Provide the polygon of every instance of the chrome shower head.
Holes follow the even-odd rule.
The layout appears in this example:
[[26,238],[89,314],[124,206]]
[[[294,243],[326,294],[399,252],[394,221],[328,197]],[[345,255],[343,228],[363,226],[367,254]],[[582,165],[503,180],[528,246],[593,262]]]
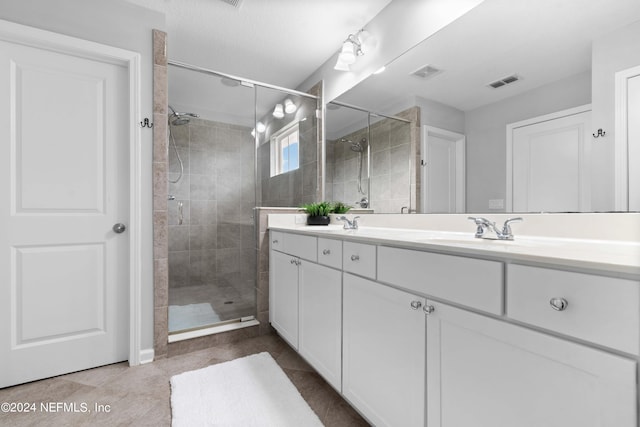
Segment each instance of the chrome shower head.
[[177,112],[170,104],[168,107],[172,113],[169,116],[169,124],[174,126],[183,125],[190,123],[191,118],[196,118],[200,116],[194,113],[182,112]]

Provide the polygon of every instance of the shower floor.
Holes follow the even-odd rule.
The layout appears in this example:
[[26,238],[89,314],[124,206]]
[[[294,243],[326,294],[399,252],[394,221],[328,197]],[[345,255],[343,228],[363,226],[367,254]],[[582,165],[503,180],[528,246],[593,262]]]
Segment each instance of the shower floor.
[[[202,285],[173,288],[169,288],[169,305],[174,307],[169,311],[175,313],[185,312],[185,316],[190,316],[188,305],[202,311],[203,308],[214,313],[216,318],[220,321],[225,321],[256,315],[256,302],[255,289],[251,286],[251,291],[243,292],[232,286]],[[199,322],[197,312],[192,323],[189,319],[169,318],[169,332],[206,326]],[[210,304],[211,310],[205,305]]]

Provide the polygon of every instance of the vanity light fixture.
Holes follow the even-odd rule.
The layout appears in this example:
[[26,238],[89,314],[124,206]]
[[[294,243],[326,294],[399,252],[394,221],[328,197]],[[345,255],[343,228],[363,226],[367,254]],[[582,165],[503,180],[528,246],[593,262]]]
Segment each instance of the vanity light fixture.
[[294,113],[297,109],[296,105],[290,99],[286,99],[284,102],[284,109],[287,114],[289,114]]
[[338,56],[336,64],[334,67],[335,70],[344,71],[349,71],[350,67],[349,66],[355,63],[358,57],[373,49],[377,46],[377,39],[371,35],[367,30],[360,30],[355,35],[351,33],[343,43],[341,50]]
[[252,129],[251,133],[252,137],[254,137],[255,139],[256,133],[256,129],[258,133],[262,133],[265,132],[266,128],[266,127],[262,122],[258,121],[256,125],[256,128]]
[[274,118],[280,119],[284,118],[284,114],[283,105],[279,103],[276,105],[272,114]]

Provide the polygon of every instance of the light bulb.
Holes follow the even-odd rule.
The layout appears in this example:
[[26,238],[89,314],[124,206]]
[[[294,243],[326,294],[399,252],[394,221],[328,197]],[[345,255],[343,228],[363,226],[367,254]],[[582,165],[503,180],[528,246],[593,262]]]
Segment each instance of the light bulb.
[[281,119],[284,117],[284,113],[282,104],[278,103],[276,105],[272,114],[274,118]]
[[296,111],[297,107],[296,106],[290,99],[286,99],[284,105],[285,112],[288,114],[290,114]]
[[258,133],[262,133],[266,130],[266,126],[261,122],[259,120],[256,125],[256,129]]
[[377,37],[374,36],[366,30],[362,30],[358,35],[358,39],[360,40],[361,46],[361,50],[365,53],[370,52],[376,48],[378,43]]
[[340,57],[338,57],[336,64],[334,67],[335,70],[342,71],[350,71],[350,69],[349,65],[345,63],[340,60]]
[[339,61],[345,64],[350,65],[356,62],[355,46],[352,42],[347,40],[344,43],[341,51],[339,55]]

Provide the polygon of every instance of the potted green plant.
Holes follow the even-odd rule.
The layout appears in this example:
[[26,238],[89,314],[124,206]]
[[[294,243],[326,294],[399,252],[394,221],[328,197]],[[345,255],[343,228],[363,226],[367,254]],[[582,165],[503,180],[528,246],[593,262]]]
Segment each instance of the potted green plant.
[[339,214],[344,214],[348,212],[351,208],[351,207],[343,203],[344,202],[339,202],[334,202],[333,205],[332,213]]
[[307,221],[307,225],[327,225],[330,223],[330,219],[329,215],[333,210],[333,205],[328,202],[319,202],[315,203],[309,203],[302,206],[302,209],[308,214]]

